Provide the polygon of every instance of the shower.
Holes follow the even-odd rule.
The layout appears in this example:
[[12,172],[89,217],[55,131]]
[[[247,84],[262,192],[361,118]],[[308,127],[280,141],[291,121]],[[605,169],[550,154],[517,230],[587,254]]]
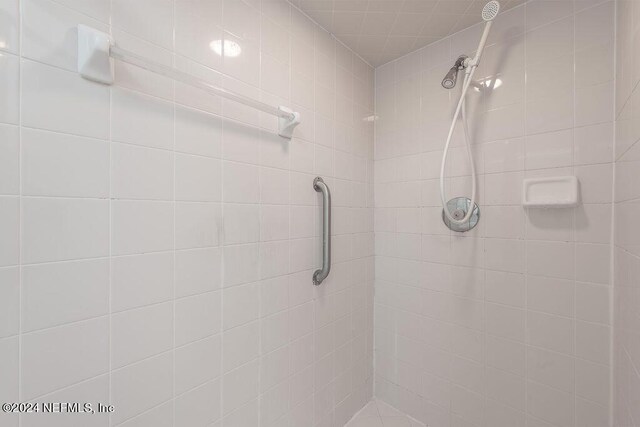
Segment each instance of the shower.
[[[443,153],[440,176],[440,193],[443,210],[443,221],[452,231],[463,232],[468,231],[476,226],[479,220],[480,211],[476,203],[477,188],[475,167],[467,123],[466,110],[466,95],[480,61],[493,21],[499,13],[500,5],[498,1],[492,0],[485,5],[482,11],[482,17],[486,24],[476,52],[473,58],[463,55],[458,58],[443,80],[441,85],[446,89],[452,89],[456,85],[458,72],[464,70],[465,74],[461,93],[448,134]],[[457,121],[461,114],[464,134],[471,172],[472,182],[471,198],[459,197],[447,201],[445,193],[445,170],[448,153]]]
[[459,70],[463,70],[466,66],[464,64],[468,57],[465,55],[461,55],[456,61],[453,67],[449,71],[445,77],[442,82],[442,86],[446,89],[451,89],[456,86],[457,80],[457,74]]

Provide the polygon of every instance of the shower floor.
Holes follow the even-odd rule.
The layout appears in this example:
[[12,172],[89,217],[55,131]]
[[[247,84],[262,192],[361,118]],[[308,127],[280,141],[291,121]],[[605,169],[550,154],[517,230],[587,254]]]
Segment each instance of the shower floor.
[[424,424],[420,423],[389,405],[374,398],[351,420],[347,423],[345,427],[425,427]]

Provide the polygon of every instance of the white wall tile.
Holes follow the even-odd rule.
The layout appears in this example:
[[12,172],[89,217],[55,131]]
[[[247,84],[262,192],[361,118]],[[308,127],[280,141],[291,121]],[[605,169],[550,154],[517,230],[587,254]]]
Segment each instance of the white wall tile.
[[609,122],[600,124],[576,128],[574,132],[574,160],[576,164],[590,164],[611,162],[613,147],[613,136],[612,123]]
[[588,281],[593,283],[608,284],[610,277],[610,249],[609,245],[589,244],[576,244],[576,279],[582,281]]
[[173,148],[174,110],[171,104],[162,100],[124,89],[115,88],[112,92],[111,138],[116,141],[151,147],[169,149]]
[[71,8],[104,22],[108,22],[110,13],[110,2],[106,0],[91,0],[87,1],[81,0],[61,0],[58,2]]
[[569,393],[573,392],[575,385],[575,376],[573,366],[575,362],[574,358],[563,354],[545,350],[541,348],[531,347],[527,347],[527,377],[531,380],[562,390]]
[[[21,101],[22,111],[22,124],[26,126],[98,138],[106,139],[109,134],[109,91],[107,87],[78,77],[77,73],[66,71],[46,65],[23,59],[21,66],[23,88]],[[64,103],[60,104],[60,99],[66,99]]]
[[538,242],[532,241],[527,243],[527,272],[531,274],[570,279],[574,279],[574,269],[573,260],[575,251],[573,245],[565,242],[546,242],[540,241]]
[[222,40],[222,28],[221,30],[223,12],[222,5],[222,0],[216,0],[212,2],[176,0],[175,5],[175,45],[176,49],[192,59],[215,69],[222,69],[222,57],[218,55],[212,55],[210,44],[215,40]]
[[183,425],[203,425],[219,419],[221,414],[221,385],[219,380],[213,380],[176,398],[175,420]]
[[609,406],[610,390],[606,387],[602,387],[602,384],[606,384],[609,379],[609,367],[604,365],[599,365],[578,359],[576,362],[576,394],[604,406]]
[[25,198],[22,205],[23,218],[22,229],[22,259],[24,263],[55,261],[99,257],[109,255],[109,207],[107,201],[97,200],[40,198]]
[[0,236],[2,236],[0,247],[0,265],[4,266],[17,265],[19,260],[20,252],[20,200],[16,197],[0,197],[0,218],[2,218],[0,229]]
[[167,250],[171,249],[173,244],[173,229],[174,213],[172,204],[166,202],[148,201],[113,201],[112,206],[111,244],[113,254],[118,255],[136,254]]
[[571,129],[527,136],[525,139],[525,164],[527,169],[537,169],[568,166],[572,164],[573,159],[574,141],[574,131]]
[[[51,399],[70,402],[83,397],[93,402],[106,401],[109,399],[109,379],[108,375],[101,375],[94,378],[44,396],[35,400],[39,403],[47,403]],[[64,425],[73,426],[82,425],[82,421],[72,413],[60,413],[61,417],[56,417],[52,426]],[[50,422],[48,413],[40,412],[33,417],[29,417],[25,424],[32,427],[46,425]],[[108,413],[96,413],[95,423],[100,424],[108,423]],[[92,409],[97,409],[92,403]]]
[[576,104],[576,126],[584,126],[607,122],[613,120],[613,110],[607,107],[612,104],[614,99],[613,82],[608,82],[602,84],[590,86],[583,88],[577,88],[575,96]]
[[[51,1],[39,1],[25,0],[22,7],[22,47],[21,52],[24,57],[75,72],[77,68],[77,25],[82,24],[95,28],[100,31],[108,32],[107,26],[89,17],[78,11]],[[51,56],[51,50],[55,50],[56,54]]]
[[576,355],[585,359],[598,363],[607,365],[610,364],[610,353],[608,347],[608,343],[610,339],[610,329],[605,325],[594,324],[578,321],[576,323]]
[[175,273],[175,295],[179,297],[184,296],[193,295],[218,289],[221,287],[222,255],[222,251],[218,248],[207,248],[201,249],[178,251],[175,255],[176,268]]
[[219,332],[221,329],[221,297],[220,292],[209,292],[203,294],[187,297],[176,301],[175,306],[175,344],[181,345],[204,338]]
[[199,111],[177,106],[175,114],[175,148],[177,151],[211,157],[221,157],[222,135],[222,121],[219,117]]
[[263,354],[275,349],[287,343],[289,339],[289,333],[290,329],[288,316],[283,312],[263,319],[261,323],[262,333],[261,347]]
[[[108,318],[102,317],[96,319],[59,327],[24,335],[22,339],[21,356],[22,393],[25,399],[31,399],[41,395],[95,376],[107,372],[109,368]],[[65,342],[66,346],[60,346],[59,342]],[[48,356],[43,358],[43,353]]]
[[173,406],[173,402],[162,404],[130,419],[122,424],[123,426],[130,427],[141,427],[149,424],[161,427],[168,427],[172,424],[172,420],[174,415]]
[[230,204],[228,203],[224,205],[224,215],[225,219],[224,226],[224,238],[225,244],[253,243],[259,241],[260,233],[259,205],[252,205]]
[[258,399],[253,399],[248,403],[232,412],[228,415],[224,416],[223,421],[225,423],[233,426],[250,425],[254,425],[259,423],[260,411],[259,403]]
[[574,354],[573,342],[576,335],[576,327],[575,322],[571,319],[531,311],[527,313],[527,337],[530,344],[570,355]]
[[259,129],[255,129],[239,123],[231,121],[224,121],[224,136],[223,155],[224,159],[233,161],[244,162],[254,164],[258,164],[260,160],[260,148],[261,142]]
[[161,304],[124,311],[113,315],[111,319],[111,363],[114,368],[122,367],[150,357],[170,349],[173,342],[173,304],[168,302]]
[[487,311],[486,316],[486,328],[489,333],[501,337],[524,341],[523,337],[525,325],[525,314],[523,310],[492,304],[486,304]]
[[292,277],[288,276],[286,276],[265,280],[260,283],[260,315],[263,316],[269,315],[285,309],[289,307],[289,283]]
[[611,172],[613,166],[609,164],[600,165],[582,166],[576,168],[575,172],[580,182],[581,200],[585,203],[609,203],[612,197],[611,190],[612,180],[613,176]]
[[592,243],[609,243],[611,238],[611,225],[612,207],[608,204],[595,204],[593,205],[583,205],[576,210],[576,240],[581,242]]
[[[118,77],[116,81],[118,86],[130,89],[164,99],[173,100],[174,96],[174,86],[176,101],[182,100],[181,96],[184,90],[184,85],[181,86],[171,79],[141,68],[118,61],[114,63],[115,73]],[[123,48],[167,66],[172,66],[174,62],[174,58],[171,51],[135,36],[129,32],[124,31],[112,26],[111,30],[113,38],[118,40],[119,45]],[[182,63],[175,57],[176,65],[179,69]],[[135,112],[135,114],[144,116],[144,112]]]
[[222,343],[220,334],[213,336],[176,349],[175,356],[175,367],[176,393],[180,394],[219,376],[221,371],[221,355]]
[[23,267],[22,272],[22,294],[21,303],[22,327],[24,331],[36,330],[100,316],[108,314],[109,308],[109,264],[106,259],[34,265]]
[[241,406],[258,395],[259,373],[259,365],[257,361],[254,361],[224,375],[223,384],[223,395],[227,397],[224,402],[223,413],[227,414]]
[[0,171],[0,193],[5,194],[11,194],[15,195],[19,193],[20,179],[19,163],[20,149],[20,139],[18,127],[6,125],[0,125],[0,138],[2,142],[0,142]]
[[234,286],[223,291],[224,302],[223,311],[223,324],[224,330],[230,329],[256,319],[259,317],[260,295],[259,286],[256,282],[248,285]]
[[524,409],[526,404],[525,402],[526,388],[524,378],[519,377],[496,369],[488,368],[487,373],[487,395],[492,398],[498,401],[520,410]]
[[260,350],[260,326],[259,322],[253,322],[242,326],[228,330],[223,333],[223,372],[226,373],[258,357]]
[[2,22],[3,31],[0,37],[4,44],[2,50],[14,53],[18,53],[19,49],[19,28],[18,24],[19,14],[19,4],[18,0],[3,0],[0,4],[0,9],[3,15]]
[[[43,196],[86,197],[106,198],[109,194],[109,163],[110,159],[108,142],[99,140],[73,136],[57,133],[26,129],[22,133],[22,191],[24,195]],[[78,180],[78,176],[83,176],[82,180]]]
[[526,368],[525,356],[526,352],[524,344],[511,341],[487,335],[487,352],[486,359],[488,365],[496,367],[518,375],[523,375]]
[[529,392],[527,396],[527,407],[529,412],[536,417],[549,422],[553,425],[572,425],[574,422],[574,410],[572,402],[573,400],[571,394],[561,392],[557,390],[529,381],[527,385]]
[[610,324],[610,312],[611,290],[608,286],[577,282],[576,285],[576,318],[582,320],[606,324]]
[[111,175],[111,189],[113,197],[119,199],[138,199],[169,200],[173,199],[173,172],[174,158],[171,152],[138,147],[125,144],[112,144],[111,161],[112,166]]
[[[279,420],[287,411],[289,404],[289,385],[286,381],[264,393],[262,400],[262,410],[261,410],[263,422],[280,422]],[[351,413],[349,413],[348,417],[341,422],[346,421],[351,417]]]
[[177,249],[185,249],[218,246],[221,241],[220,230],[221,228],[222,214],[220,205],[216,203],[198,202],[180,202],[175,204],[175,244]]
[[175,179],[175,192],[177,200],[188,201],[220,201],[222,193],[221,178],[221,165],[219,160],[212,159],[201,157],[176,154]]
[[[3,312],[3,317],[2,328],[0,328],[0,336],[5,337],[19,334],[20,328],[20,273],[17,267],[5,268],[0,269],[0,278],[2,278],[2,288],[0,288],[3,296],[2,300]],[[5,393],[10,392],[7,389]]]
[[122,422],[148,410],[171,398],[172,392],[173,355],[169,352],[114,371],[111,376],[114,405],[118,404],[121,409],[114,417],[114,422]]
[[260,240],[265,241],[287,239],[289,235],[290,218],[288,206],[262,205],[260,209]]
[[224,162],[224,196],[225,202],[236,203],[256,203],[260,201],[259,196],[260,192],[259,181],[259,169],[255,166],[229,162]]
[[[174,261],[172,253],[156,253],[113,258],[111,265],[111,307],[113,312],[149,305],[169,300],[172,296],[173,290]],[[179,277],[177,272],[175,278]]]
[[529,309],[567,317],[573,317],[574,313],[574,303],[575,287],[574,282],[570,280],[550,278],[529,275],[527,278],[527,308]]
[[158,2],[147,0],[133,3],[122,0],[117,0],[112,3],[112,25],[123,30],[168,49],[173,48],[173,37],[174,11],[173,2],[169,0],[163,0]]
[[258,252],[258,245],[253,244],[247,245],[229,246],[224,248],[224,286],[231,286],[237,284],[257,281],[259,277]]
[[[12,401],[19,398],[18,394],[19,384],[19,341],[17,337],[0,340],[0,354],[5,362],[4,366],[0,370],[0,378],[2,379],[0,391],[0,396],[7,401]],[[2,417],[3,422],[10,423],[7,425],[13,425],[12,423],[17,422],[17,416],[5,413]]]
[[24,103],[20,101],[19,87],[20,77],[20,61],[18,57],[10,54],[3,54],[0,58],[0,75],[2,84],[0,86],[0,96],[2,94],[3,102],[0,106],[0,122],[14,124],[18,124],[20,107]]
[[608,406],[604,406],[596,405],[589,401],[578,398],[576,400],[576,424],[581,425],[589,426],[606,425],[609,421],[609,413],[610,411]]

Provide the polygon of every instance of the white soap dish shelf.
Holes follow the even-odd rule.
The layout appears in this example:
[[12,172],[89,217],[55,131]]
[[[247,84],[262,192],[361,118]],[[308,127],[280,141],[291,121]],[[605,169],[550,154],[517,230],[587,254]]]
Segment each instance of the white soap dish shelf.
[[523,180],[523,206],[533,208],[564,208],[573,207],[577,205],[579,201],[579,184],[578,179],[574,176],[561,176],[557,177],[531,178]]

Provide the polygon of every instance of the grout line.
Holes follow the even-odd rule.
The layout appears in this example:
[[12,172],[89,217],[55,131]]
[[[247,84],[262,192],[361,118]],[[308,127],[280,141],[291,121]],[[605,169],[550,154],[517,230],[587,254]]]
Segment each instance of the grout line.
[[616,299],[616,241],[615,237],[616,229],[616,198],[618,157],[616,151],[618,134],[616,125],[619,119],[616,113],[618,98],[618,57],[619,53],[617,48],[618,44],[618,0],[613,3],[613,45],[614,49],[613,60],[613,76],[614,80],[613,95],[613,114],[614,124],[612,127],[613,140],[612,171],[612,185],[610,233],[610,247],[609,282],[610,288],[608,293],[609,301],[608,307],[609,311],[610,337],[609,345],[610,349],[609,357],[610,361],[609,382],[609,404],[608,419],[609,427],[615,425],[616,385],[617,357],[616,356],[616,323],[615,319]]
[[[22,95],[24,91],[22,51],[23,51],[23,28],[24,2],[18,2],[18,55],[17,53],[19,80],[19,93],[18,100],[19,104],[18,123],[18,147],[19,145],[18,156],[19,190],[18,195],[19,200],[18,237],[19,248],[18,255],[18,284],[19,288],[18,311],[18,383],[17,397],[19,402],[23,402],[23,368],[24,370],[23,361],[24,356],[23,351],[23,311],[23,270],[22,266],[23,262],[23,221],[24,215],[23,196],[22,198],[24,184],[22,179],[23,167],[22,163],[23,157],[23,130],[22,126],[23,122],[23,104]],[[23,414],[17,414],[18,427],[23,427]]]
[[[172,186],[171,191],[172,195],[173,215],[172,246],[173,250],[172,259],[173,264],[172,273],[172,340],[172,377],[171,381],[172,389],[172,425],[175,427],[176,423],[176,376],[177,371],[176,366],[176,332],[177,328],[176,321],[177,294],[176,285],[177,235],[177,209],[176,180],[177,170],[176,139],[177,118],[176,87],[176,83],[172,78],[171,82],[172,96],[172,170]],[[172,62],[172,66],[175,68],[177,64],[175,51],[176,41],[175,32],[176,2],[173,2],[173,24],[172,45],[173,49]]]
[[[572,118],[572,126],[575,127],[577,120],[577,99],[576,101],[577,93],[576,69],[575,65],[576,61],[576,5],[574,0],[572,6],[572,15],[571,20],[573,41],[572,39],[573,68],[571,71],[573,77],[572,94],[573,99],[572,104],[573,111]],[[577,246],[575,242],[575,238],[576,232],[575,228],[576,220],[576,210],[574,209],[572,213],[573,227],[572,226],[573,246],[572,268],[573,276],[573,315],[575,318],[576,310],[576,303],[577,290],[576,286],[577,266],[578,262],[577,257]],[[572,410],[573,424],[575,425],[576,420],[577,396],[577,381],[575,380],[577,369],[577,358],[573,357],[572,360],[573,376],[574,380],[573,385],[573,406]],[[575,129],[571,133],[571,156],[572,162],[570,170],[573,176],[576,176],[575,167]],[[575,355],[577,347],[577,324],[574,318],[572,328],[572,353]]]

